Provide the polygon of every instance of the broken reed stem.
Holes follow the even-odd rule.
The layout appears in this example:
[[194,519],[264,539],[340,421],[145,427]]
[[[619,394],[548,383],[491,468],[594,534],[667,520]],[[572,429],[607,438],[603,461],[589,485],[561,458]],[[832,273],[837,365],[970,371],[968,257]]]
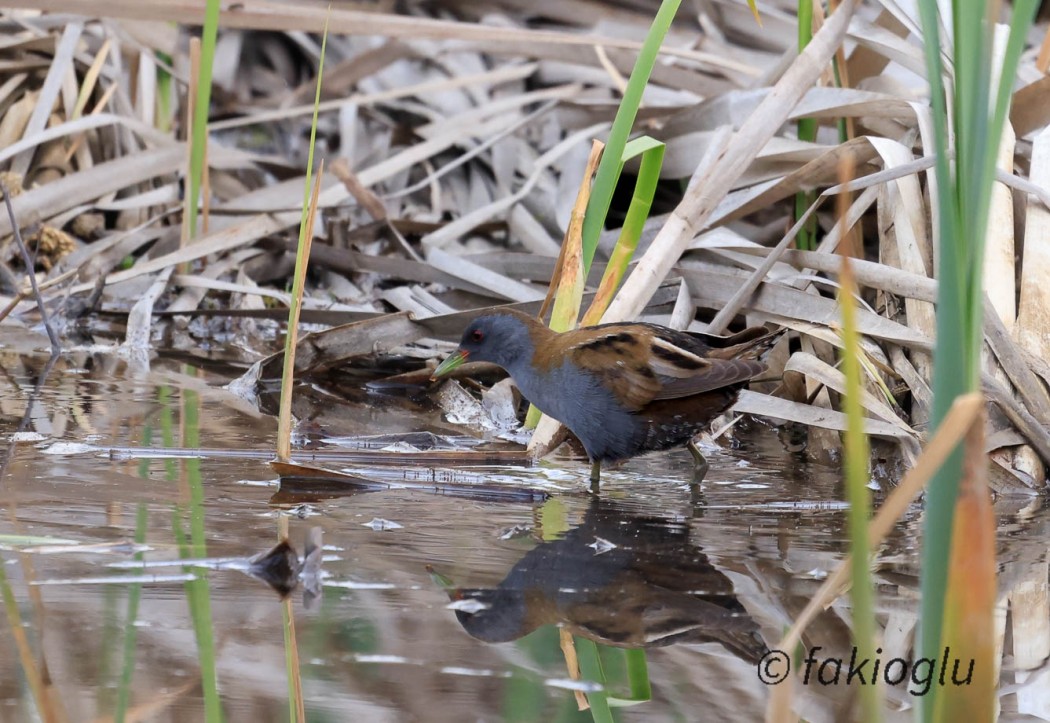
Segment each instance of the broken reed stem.
[[559,289],[563,270],[569,250],[582,246],[582,227],[593,184],[593,178],[601,158],[605,145],[600,141],[594,139],[570,217],[547,293],[537,316],[542,321],[546,314]]
[[305,229],[301,239],[301,248],[297,258],[287,333],[278,422],[277,459],[283,462],[289,461],[291,453],[291,414],[292,386],[294,382],[295,353],[298,339],[298,328],[308,264],[324,169],[324,159],[319,164],[305,223]]
[[[21,253],[34,298],[36,302],[47,334],[51,345],[52,358],[58,356],[61,352],[61,344],[49,318],[37,281],[34,269],[34,261],[21,235],[20,230],[10,198],[10,192],[6,185],[0,180],[0,192],[2,192],[9,217],[14,238]],[[6,311],[5,315],[10,312]]]
[[[576,681],[581,679],[581,672],[574,639],[572,633],[562,626],[559,630],[560,647],[565,660],[568,674],[570,679]],[[578,707],[580,711],[586,710],[590,708],[589,702],[584,692],[580,690],[575,690],[574,692]]]
[[[583,226],[592,188],[592,178],[598,167],[605,145],[597,140],[593,140],[588,159],[548,290],[538,315],[541,323],[553,299],[553,305],[549,327],[562,333],[578,326],[586,277],[586,264],[583,258],[582,240]],[[539,408],[530,403],[524,423],[526,429],[543,429],[540,425],[543,415]],[[543,445],[544,435],[534,434],[528,448],[532,454]],[[546,441],[550,441],[557,433],[559,425],[548,422]]]

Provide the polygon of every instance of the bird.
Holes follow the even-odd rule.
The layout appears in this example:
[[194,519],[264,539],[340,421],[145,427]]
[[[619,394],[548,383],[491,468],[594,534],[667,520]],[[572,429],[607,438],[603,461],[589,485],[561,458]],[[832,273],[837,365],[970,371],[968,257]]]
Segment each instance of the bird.
[[549,416],[564,424],[580,441],[590,461],[592,490],[598,489],[602,464],[687,444],[696,461],[701,480],[708,464],[691,439],[735,403],[742,385],[766,370],[767,366],[756,358],[778,333],[756,326],[727,337],[680,331],[646,322],[617,322],[556,332],[531,315],[509,308],[489,311],[469,322],[457,349],[434,370],[431,380],[440,378],[469,360],[494,363],[507,371],[524,397]]

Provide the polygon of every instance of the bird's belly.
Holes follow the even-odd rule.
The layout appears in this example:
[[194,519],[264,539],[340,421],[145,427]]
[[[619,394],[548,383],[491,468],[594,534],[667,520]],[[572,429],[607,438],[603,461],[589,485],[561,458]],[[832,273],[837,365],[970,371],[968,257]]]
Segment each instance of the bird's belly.
[[[523,395],[549,416],[561,422],[580,439],[591,461],[612,461],[625,459],[648,452],[668,449],[685,444],[695,435],[708,427],[712,419],[727,410],[736,399],[738,388],[731,387],[688,397],[653,402],[636,413],[628,412],[596,378],[586,373],[566,365],[542,377],[537,376],[530,388],[521,388]],[[558,392],[570,388],[572,393]]]
[[[579,438],[592,461],[622,459],[638,453],[637,448],[646,435],[645,420],[629,412],[618,403],[614,396],[591,375],[566,364],[542,377],[538,377],[526,387],[519,385],[523,395],[546,414],[562,423]],[[574,390],[569,394],[558,391],[566,389]]]

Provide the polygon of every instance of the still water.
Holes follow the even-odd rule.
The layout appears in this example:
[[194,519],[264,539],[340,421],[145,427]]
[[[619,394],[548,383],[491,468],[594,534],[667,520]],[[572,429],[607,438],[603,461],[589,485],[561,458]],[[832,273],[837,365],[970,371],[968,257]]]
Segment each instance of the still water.
[[[332,465],[393,487],[355,494],[328,483],[279,481],[267,462],[277,430],[273,417],[221,388],[238,372],[195,368],[163,358],[135,368],[111,355],[82,352],[63,357],[42,380],[43,358],[6,355],[0,396],[5,467],[0,485],[0,545],[6,613],[0,621],[9,654],[0,658],[0,721],[199,720],[220,714],[228,721],[286,721],[290,717],[285,613],[291,610],[306,716],[311,721],[585,721],[760,721],[771,689],[759,679],[760,661],[844,554],[845,507],[838,472],[786,450],[773,430],[755,423],[739,431],[734,446],[707,450],[711,468],[700,490],[690,489],[691,459],[685,451],[643,457],[603,473],[601,497],[588,494],[588,465],[560,455],[531,467],[509,465],[455,471],[418,465]],[[294,409],[313,450],[331,449],[326,439],[427,431],[450,438],[465,434],[419,397],[360,393],[348,402],[304,389]],[[884,658],[907,657],[915,621],[920,510],[916,505],[880,552],[876,577]],[[1046,587],[1046,514],[1037,500],[1000,500],[1005,626],[1020,624],[1015,613],[1006,618],[1006,596],[1015,586]],[[301,557],[308,531],[319,527],[323,544],[312,584],[296,586],[285,604],[271,586],[245,573],[248,559],[275,546],[281,515],[287,518],[290,542]],[[809,721],[849,720],[856,686],[813,683],[798,691],[796,709]],[[806,642],[824,656],[850,657],[848,600],[840,600],[810,627]],[[439,494],[427,489],[428,480],[481,482],[504,489],[530,488],[536,494],[501,497]],[[1003,696],[1003,720],[1032,720],[1046,700],[1024,686]],[[886,687],[887,720],[911,720],[913,696],[905,684]],[[572,639],[583,673],[574,681],[560,643]],[[206,566],[160,566],[181,557],[213,560]],[[198,447],[222,453],[187,456],[164,451]],[[1002,680],[1009,686],[1026,679],[1008,670]]]

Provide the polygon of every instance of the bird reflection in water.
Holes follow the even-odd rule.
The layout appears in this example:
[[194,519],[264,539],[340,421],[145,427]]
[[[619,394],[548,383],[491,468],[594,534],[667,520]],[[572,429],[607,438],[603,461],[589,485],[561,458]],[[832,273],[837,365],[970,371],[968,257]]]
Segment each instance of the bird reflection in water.
[[767,650],[755,622],[736,598],[731,581],[710,563],[700,547],[690,541],[689,522],[632,514],[600,498],[592,501],[581,524],[557,539],[542,542],[519,560],[495,588],[447,588],[457,619],[468,634],[491,644],[519,639],[544,625],[554,624],[599,643],[630,648],[658,647],[679,643],[716,642],[738,657],[755,664]]

